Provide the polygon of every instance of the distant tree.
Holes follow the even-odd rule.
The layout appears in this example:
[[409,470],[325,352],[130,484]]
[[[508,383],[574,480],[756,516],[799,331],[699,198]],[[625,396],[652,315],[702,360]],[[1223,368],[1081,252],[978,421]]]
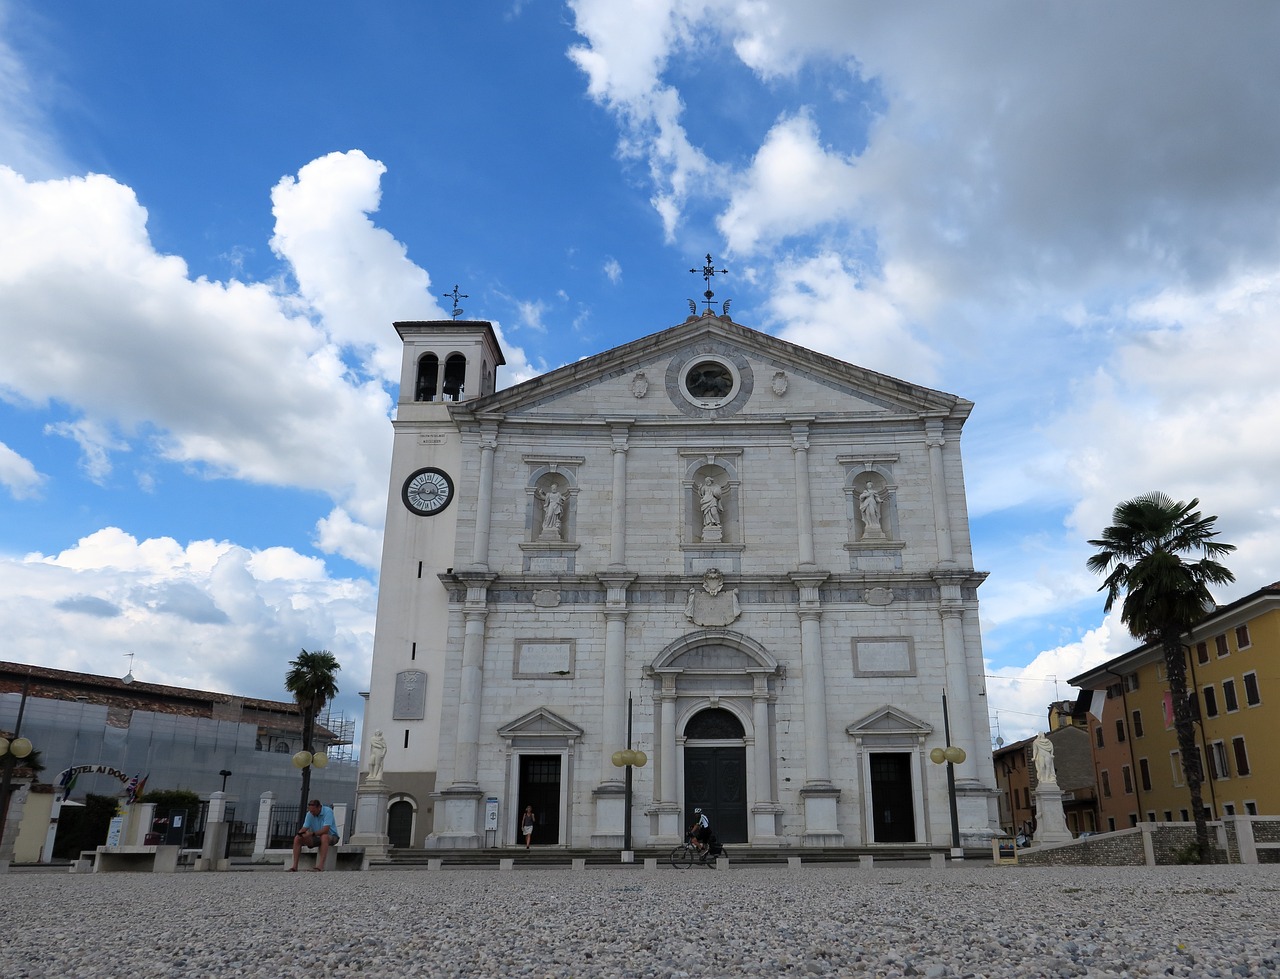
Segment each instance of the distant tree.
[[[1086,562],[1090,572],[1108,575],[1100,589],[1107,592],[1105,608],[1109,612],[1122,594],[1121,619],[1133,635],[1162,647],[1171,696],[1176,734],[1195,821],[1200,863],[1210,863],[1211,853],[1201,794],[1203,775],[1195,738],[1195,711],[1188,697],[1186,648],[1182,637],[1215,606],[1207,586],[1229,584],[1235,576],[1214,559],[1235,550],[1234,545],[1216,541],[1215,516],[1204,517],[1196,509],[1199,499],[1176,503],[1163,493],[1153,492],[1119,504],[1112,513],[1113,524],[1105,529],[1100,538],[1088,542],[1099,550]],[[1200,560],[1186,560],[1185,555],[1200,555]]]
[[[303,649],[297,658],[290,662],[290,669],[285,678],[285,685],[298,704],[302,715],[302,750],[314,753],[314,729],[316,719],[326,704],[338,694],[338,688],[335,675],[341,668],[335,656],[327,650],[309,651]],[[302,768],[302,781],[299,808],[299,824],[309,798],[311,765]]]

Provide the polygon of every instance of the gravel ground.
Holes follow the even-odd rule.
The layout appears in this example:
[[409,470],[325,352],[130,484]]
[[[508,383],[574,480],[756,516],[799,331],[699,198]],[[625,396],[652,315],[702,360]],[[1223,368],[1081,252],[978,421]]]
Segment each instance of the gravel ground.
[[0,979],[37,977],[342,976],[556,977],[803,976],[1280,976],[1280,867],[1047,868],[890,866],[864,870],[856,865],[734,868],[728,871],[619,868],[409,870],[323,874],[271,872],[161,875],[12,873],[0,876]]

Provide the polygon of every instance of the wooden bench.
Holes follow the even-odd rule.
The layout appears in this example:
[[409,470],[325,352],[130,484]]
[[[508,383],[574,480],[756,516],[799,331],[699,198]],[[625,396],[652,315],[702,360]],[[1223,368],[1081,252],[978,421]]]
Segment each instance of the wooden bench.
[[175,873],[181,849],[178,845],[136,845],[134,846],[99,846],[96,850],[96,857],[93,864],[93,873],[112,872],[138,872]]

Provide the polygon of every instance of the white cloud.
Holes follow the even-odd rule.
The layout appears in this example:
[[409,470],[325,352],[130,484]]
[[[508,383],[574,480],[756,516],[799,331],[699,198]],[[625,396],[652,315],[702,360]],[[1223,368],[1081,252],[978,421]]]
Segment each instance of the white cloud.
[[1047,729],[1047,707],[1054,700],[1075,700],[1081,692],[1068,684],[1067,680],[1134,647],[1114,612],[1096,628],[1085,633],[1080,640],[1040,653],[1024,666],[998,668],[988,674],[986,682],[988,708],[991,713],[993,738],[998,731],[1007,744]]
[[604,264],[603,271],[606,277],[612,283],[616,285],[621,281],[622,275],[622,269],[620,263],[614,258],[610,257]]
[[127,649],[136,654],[132,669],[135,676],[148,681],[282,699],[286,664],[300,648],[330,648],[343,664],[344,709],[350,714],[360,711],[355,694],[369,672],[376,598],[373,586],[365,581],[330,578],[321,562],[281,547],[254,552],[225,541],[195,541],[184,546],[169,537],[140,541],[116,528],[105,528],[56,555],[31,554],[23,558],[0,558],[0,614],[16,658],[57,668],[112,675],[124,672],[113,651]]
[[848,221],[855,215],[859,199],[856,168],[850,160],[821,146],[816,123],[804,110],[796,115],[779,120],[767,135],[748,168],[737,181],[728,206],[716,223],[734,253],[750,254],[761,246],[796,233],[809,233],[827,226]]
[[0,441],[0,485],[5,486],[14,499],[29,499],[37,496],[46,477],[38,471],[30,461]]
[[285,175],[271,192],[276,225],[270,247],[290,264],[302,299],[317,313],[327,334],[340,345],[354,348],[368,356],[367,369],[384,380],[398,384],[402,349],[390,324],[398,320],[448,319],[431,290],[429,273],[409,261],[406,248],[386,230],[376,227],[367,216],[380,208],[380,179],[386,168],[357,149],[344,153],[331,153],[302,166],[296,178]]
[[59,435],[74,440],[81,450],[81,467],[89,479],[101,486],[112,471],[111,453],[129,451],[128,443],[114,436],[103,424],[83,418],[73,422],[52,423],[44,427],[45,434]]

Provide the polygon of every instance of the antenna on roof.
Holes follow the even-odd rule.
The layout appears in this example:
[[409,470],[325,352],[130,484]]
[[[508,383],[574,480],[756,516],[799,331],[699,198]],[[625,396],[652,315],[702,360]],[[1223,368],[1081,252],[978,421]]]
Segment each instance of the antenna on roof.
[[122,678],[122,682],[126,684],[131,684],[135,679],[132,673],[132,667],[133,659],[135,654],[131,652],[123,655],[129,658],[130,662],[128,670],[124,677]]

